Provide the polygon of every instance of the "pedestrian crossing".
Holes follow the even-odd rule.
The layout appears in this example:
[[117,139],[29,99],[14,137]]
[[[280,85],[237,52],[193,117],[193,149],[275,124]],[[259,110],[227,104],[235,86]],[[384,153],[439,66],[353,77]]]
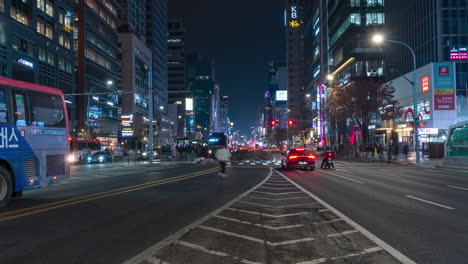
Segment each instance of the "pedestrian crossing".
[[281,161],[279,160],[240,160],[236,161],[233,161],[232,164],[234,166],[244,166],[251,167],[249,166],[266,167],[272,167],[281,166]]

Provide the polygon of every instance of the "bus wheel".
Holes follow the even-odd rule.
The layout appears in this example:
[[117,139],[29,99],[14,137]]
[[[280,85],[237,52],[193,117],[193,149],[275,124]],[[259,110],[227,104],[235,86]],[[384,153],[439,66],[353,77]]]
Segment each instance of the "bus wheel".
[[13,189],[10,174],[4,167],[0,167],[0,208],[6,206],[10,199],[12,195],[12,191]]

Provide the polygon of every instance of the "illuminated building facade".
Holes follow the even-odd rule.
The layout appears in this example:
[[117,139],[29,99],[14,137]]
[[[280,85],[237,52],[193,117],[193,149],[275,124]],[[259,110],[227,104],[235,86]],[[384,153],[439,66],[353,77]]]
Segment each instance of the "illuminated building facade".
[[[39,0],[35,1],[29,0],[18,1],[0,0],[0,76],[62,89],[65,94],[75,92],[74,55],[74,44],[72,40],[73,28],[74,2],[70,0]],[[71,127],[73,123],[74,97],[66,97],[67,101],[72,103],[67,105],[70,113]]]

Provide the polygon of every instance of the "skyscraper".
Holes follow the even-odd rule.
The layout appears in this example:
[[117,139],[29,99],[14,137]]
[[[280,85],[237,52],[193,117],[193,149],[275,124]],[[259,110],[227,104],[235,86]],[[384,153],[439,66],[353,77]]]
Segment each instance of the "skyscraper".
[[219,132],[223,132],[228,133],[230,129],[230,118],[229,118],[231,107],[229,96],[225,95],[221,97],[220,102],[218,116],[218,122]]
[[[119,35],[117,29],[120,23],[117,12],[120,8],[118,1],[110,0],[88,0],[77,2],[77,13],[75,18],[78,34],[74,34],[77,45],[77,93],[89,93],[84,96],[77,96],[77,114],[78,128],[77,135],[100,139],[104,145],[117,144],[119,125],[119,111],[121,76],[120,78],[121,67],[119,59]],[[92,93],[99,93],[99,95],[92,95]]]
[[[304,55],[303,36],[304,32],[303,25],[303,4],[304,0],[286,0],[285,18],[286,28],[286,53],[288,76],[288,100],[289,118],[294,119],[298,121],[303,119],[303,102],[304,78],[303,74],[304,72]],[[299,122],[297,123],[301,124],[303,123]]]

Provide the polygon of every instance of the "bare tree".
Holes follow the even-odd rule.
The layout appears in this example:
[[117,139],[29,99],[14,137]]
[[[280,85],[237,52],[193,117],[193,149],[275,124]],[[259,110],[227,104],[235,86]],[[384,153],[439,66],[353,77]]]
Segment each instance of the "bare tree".
[[395,90],[392,84],[382,85],[383,81],[380,79],[366,79],[356,80],[349,84],[341,86],[330,87],[327,101],[327,105],[331,121],[341,123],[343,123],[350,119],[353,126],[358,127],[363,136],[363,142],[368,142],[368,126],[373,114],[378,112],[379,108],[391,104],[395,103],[393,94]]

